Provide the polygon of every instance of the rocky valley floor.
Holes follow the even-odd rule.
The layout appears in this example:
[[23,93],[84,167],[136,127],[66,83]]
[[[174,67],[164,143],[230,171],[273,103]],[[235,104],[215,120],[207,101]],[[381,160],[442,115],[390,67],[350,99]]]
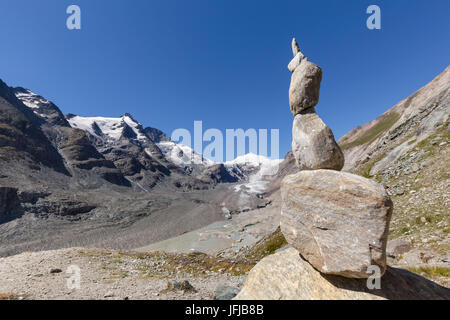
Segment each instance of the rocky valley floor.
[[[0,299],[43,299],[47,300],[76,299],[86,300],[95,299],[112,299],[116,300],[131,299],[159,300],[164,299],[174,300],[183,299],[201,300],[214,298],[218,286],[223,285],[239,290],[242,286],[245,279],[244,275],[253,265],[245,261],[240,262],[217,258],[212,258],[196,252],[188,255],[155,253],[150,254],[93,249],[72,248],[52,251],[25,253],[7,258],[0,258]],[[76,266],[80,269],[81,281],[79,289],[69,289],[67,282],[73,274],[65,273],[70,266]],[[187,279],[190,286],[183,283]],[[174,284],[180,282],[180,287]]]

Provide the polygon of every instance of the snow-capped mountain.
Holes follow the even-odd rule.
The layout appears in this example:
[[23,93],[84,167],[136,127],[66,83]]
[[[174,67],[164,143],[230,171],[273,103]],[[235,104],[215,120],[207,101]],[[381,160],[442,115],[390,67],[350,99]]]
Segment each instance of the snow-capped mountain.
[[275,176],[278,172],[279,166],[283,160],[281,159],[270,159],[264,156],[254,154],[250,153],[239,157],[224,164],[228,171],[240,173],[245,178],[243,183],[234,186],[235,191],[239,191],[243,189],[250,193],[257,194],[261,194],[265,192],[268,184],[273,176]]
[[118,118],[94,117],[84,117],[73,115],[68,115],[67,119],[71,126],[85,131],[91,135],[99,139],[104,139],[114,141],[120,140],[124,136],[131,139],[143,141],[149,138],[144,133],[142,125],[132,118],[128,113]]
[[[268,179],[276,173],[276,169],[281,160],[271,160],[266,157],[253,154],[240,156],[233,160],[223,163],[216,163],[183,144],[176,144],[161,131],[154,128],[145,128],[128,113],[118,118],[97,116],[93,117],[87,117],[71,114],[64,116],[56,105],[30,90],[22,88],[12,88],[15,97],[33,112],[42,121],[41,125],[45,133],[61,151],[67,163],[78,168],[102,167],[102,175],[110,181],[122,184],[127,184],[125,178],[147,192],[159,184],[168,183],[184,190],[212,188],[219,183],[241,183],[233,188],[238,192],[242,190],[255,194],[260,194],[264,192]],[[114,178],[111,178],[110,170],[119,170]],[[74,128],[83,131],[86,138],[81,137]]]
[[34,93],[27,89],[21,88],[16,88],[15,93],[16,97],[20,100],[28,107],[34,109],[39,109],[41,106],[46,105],[50,105],[51,103],[40,96]]
[[60,125],[67,126],[68,124],[64,116],[57,106],[52,103],[41,96],[27,89],[20,87],[12,89],[13,93],[19,101],[32,110],[35,115],[43,119],[50,124],[55,125]]
[[195,151],[191,148],[183,144],[176,144],[171,141],[166,141],[156,144],[161,150],[168,160],[179,166],[183,167],[187,165],[201,165],[206,167],[214,164],[214,162],[204,157],[200,154]]
[[90,245],[128,247],[138,247],[197,229],[224,218],[224,208],[228,209],[227,216],[266,206],[270,201],[263,197],[263,190],[267,183],[265,172],[270,172],[277,162],[261,157],[247,155],[225,163],[215,163],[185,145],[173,143],[161,130],[143,126],[128,113],[118,118],[104,117],[86,117],[70,114],[65,116],[55,104],[30,90],[22,88],[11,88],[0,80],[0,197],[4,199],[0,205],[0,255],[15,253],[25,249],[59,248],[68,245]]
[[[104,142],[115,143],[125,137],[133,141],[139,142],[145,146],[151,142],[142,125],[133,118],[130,114],[126,114],[119,118],[97,117],[83,117],[69,114],[66,117],[71,126],[85,131],[93,138]],[[250,153],[236,158],[223,164],[228,172],[240,180],[248,180],[248,189],[257,193],[263,192],[266,182],[263,176],[270,176],[276,174],[276,169],[281,160],[277,159],[273,160],[266,157]],[[189,168],[190,173],[200,175],[207,168],[221,163],[216,163],[200,154],[184,144],[177,144],[168,139],[155,144],[158,147],[157,154],[161,152],[167,161],[181,168]],[[155,156],[155,149],[145,148],[145,152],[151,157]]]

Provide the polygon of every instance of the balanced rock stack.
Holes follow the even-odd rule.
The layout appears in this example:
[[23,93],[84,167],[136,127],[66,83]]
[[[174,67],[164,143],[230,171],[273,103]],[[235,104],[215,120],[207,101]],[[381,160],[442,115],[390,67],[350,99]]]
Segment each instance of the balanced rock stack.
[[314,109],[319,100],[320,83],[322,79],[322,69],[311,62],[300,52],[297,42],[294,38],[292,43],[294,58],[288,66],[289,70],[293,72],[289,91],[290,107],[294,116],[292,148],[300,172],[286,177],[281,184],[282,203],[281,228],[288,242],[313,266],[320,272],[352,278],[367,278],[373,274],[369,266],[378,266],[383,274],[386,268],[386,247],[389,224],[392,210],[392,203],[383,186],[373,181],[350,173],[340,172],[344,165],[344,156],[336,142],[332,132],[317,115]]
[[[392,203],[383,186],[363,177],[340,171],[344,164],[344,157],[331,131],[316,114],[314,108],[318,103],[322,70],[310,61],[300,52],[297,42],[293,39],[294,58],[287,68],[293,73],[289,93],[291,110],[295,117],[293,128],[293,152],[300,172],[285,177],[281,184],[282,205],[281,212],[281,230],[291,247],[264,258],[251,271],[242,290],[235,299],[239,300],[292,299],[306,300],[329,299],[450,299],[450,291],[405,270],[386,267],[386,245],[392,209]],[[380,288],[372,289],[367,285],[373,278],[383,275]]]
[[293,124],[293,136],[292,147],[296,162],[300,170],[330,169],[337,170],[341,170],[344,165],[344,156],[336,142],[333,133],[323,122],[316,113],[314,107],[318,104],[319,100],[320,86],[322,78],[322,69],[315,64],[309,61],[301,52],[295,39],[293,39],[292,44],[294,58],[287,68],[292,72],[292,75],[289,93],[290,108],[295,118]]

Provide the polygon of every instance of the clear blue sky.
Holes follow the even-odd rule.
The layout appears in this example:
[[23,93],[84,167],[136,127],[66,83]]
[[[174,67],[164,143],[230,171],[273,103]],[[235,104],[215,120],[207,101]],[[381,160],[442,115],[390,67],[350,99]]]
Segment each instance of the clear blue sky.
[[[352,0],[267,1],[229,0],[152,1],[60,0],[1,0],[0,5],[0,78],[12,86],[23,86],[55,102],[65,112],[88,116],[98,115],[116,117],[128,112],[145,125],[159,128],[169,134],[176,128],[193,129],[193,120],[203,120],[204,128],[279,128],[281,156],[290,150],[292,117],[288,103],[289,72],[286,67],[292,57],[290,42],[295,35],[303,52],[324,71],[320,100],[317,111],[338,138],[356,126],[371,120],[424,85],[446,68],[450,61],[450,0],[421,1],[413,0],[378,1]],[[82,31],[69,31],[66,27],[66,7],[75,3],[82,8]],[[371,31],[366,28],[366,8],[371,4],[380,5],[382,12],[382,31]]]

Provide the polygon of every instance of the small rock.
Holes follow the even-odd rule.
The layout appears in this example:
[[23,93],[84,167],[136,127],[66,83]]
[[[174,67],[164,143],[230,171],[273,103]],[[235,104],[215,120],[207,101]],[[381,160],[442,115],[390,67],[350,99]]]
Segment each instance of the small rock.
[[298,53],[302,53],[301,52],[299,48],[299,46],[295,38],[293,38],[292,41],[292,52],[294,57],[297,56]]
[[431,145],[434,145],[438,143],[441,139],[441,137],[437,137],[433,139],[431,143],[433,144]]
[[422,262],[424,263],[428,263],[430,260],[434,258],[434,256],[432,254],[423,252],[420,252],[419,256]]
[[231,300],[236,296],[238,295],[239,291],[239,289],[229,286],[223,284],[219,284],[221,285],[218,285],[215,291],[214,299],[217,300]]
[[288,67],[289,71],[294,72],[297,67],[299,66],[303,59],[305,59],[304,55],[300,52],[293,58],[293,60],[289,63]]
[[177,291],[182,291],[184,295],[185,292],[197,292],[197,290],[190,284],[188,280],[185,280],[180,282],[176,281],[168,281],[167,288],[162,292]]
[[51,268],[49,271],[50,274],[54,274],[61,273],[62,271],[61,269],[57,268]]
[[395,240],[388,241],[387,247],[387,251],[388,255],[393,256],[397,256],[405,253],[411,250],[412,248],[412,243],[409,241],[404,240],[400,239],[393,239]]
[[108,291],[104,296],[104,298],[109,298],[114,297],[114,293],[112,291]]

